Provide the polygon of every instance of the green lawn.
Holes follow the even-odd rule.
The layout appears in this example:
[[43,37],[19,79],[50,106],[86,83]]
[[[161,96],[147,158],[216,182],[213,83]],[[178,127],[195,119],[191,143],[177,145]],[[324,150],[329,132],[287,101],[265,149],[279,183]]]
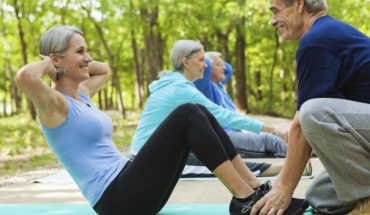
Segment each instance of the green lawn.
[[[1,118],[0,123],[0,157],[2,158],[6,157],[11,158],[0,162],[0,176],[4,176],[35,169],[41,166],[58,163],[55,157],[51,152],[44,138],[38,123],[39,122],[32,120],[26,113],[11,117]],[[128,112],[125,120],[118,112],[112,111],[107,111],[107,114],[111,117],[114,128],[114,132],[112,136],[113,141],[114,141],[119,149],[124,146],[128,146],[131,142],[133,133],[140,113],[132,112]],[[24,157],[18,155],[20,155],[27,155]],[[20,159],[11,159],[20,157]]]

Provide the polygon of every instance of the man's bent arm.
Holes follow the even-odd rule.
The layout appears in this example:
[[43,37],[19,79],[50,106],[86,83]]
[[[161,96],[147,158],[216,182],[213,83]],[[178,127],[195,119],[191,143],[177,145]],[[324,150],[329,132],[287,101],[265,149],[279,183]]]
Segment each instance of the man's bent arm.
[[289,138],[289,145],[286,159],[283,167],[278,177],[275,181],[274,185],[271,191],[264,196],[257,204],[255,204],[250,214],[257,214],[258,211],[261,211],[261,214],[266,214],[272,208],[280,214],[288,207],[292,197],[295,189],[299,182],[304,169],[311,155],[312,150],[310,146],[304,136],[300,125],[299,118],[299,111],[297,111],[295,115],[291,126]]

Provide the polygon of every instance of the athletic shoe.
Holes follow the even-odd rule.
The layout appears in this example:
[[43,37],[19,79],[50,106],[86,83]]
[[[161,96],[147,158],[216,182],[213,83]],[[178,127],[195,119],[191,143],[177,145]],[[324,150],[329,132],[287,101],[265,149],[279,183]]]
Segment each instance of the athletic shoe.
[[250,215],[251,210],[255,203],[264,196],[260,188],[257,188],[253,195],[254,195],[252,199],[246,202],[240,202],[234,197],[232,197],[229,208],[230,215]]
[[[305,211],[309,206],[309,202],[304,199],[302,199],[292,198],[291,202],[284,214],[288,215],[289,214],[304,214],[300,211]],[[259,188],[261,193],[264,195],[266,195],[272,188],[271,183],[272,182],[268,181],[263,184],[259,187],[255,189],[257,190]],[[307,165],[308,166],[310,167],[311,165],[310,161]],[[310,170],[312,171],[312,169]],[[312,172],[310,173],[312,174]]]
[[266,195],[272,188],[271,182],[269,181],[267,181],[260,186],[254,189],[255,190],[260,189],[260,193],[261,191],[263,195]]
[[304,171],[303,172],[302,176],[311,176],[312,174],[312,165],[310,160],[309,160],[305,167]]
[[[262,189],[258,188],[255,192],[254,196],[250,201],[243,203],[239,202],[234,196],[232,199],[229,209],[230,215],[250,215],[251,210],[256,202],[263,197],[266,193],[265,192],[264,194]],[[284,215],[303,215],[305,210],[309,207],[309,202],[303,199],[299,199],[293,198],[289,206],[284,213]]]
[[284,215],[303,215],[305,210],[309,207],[309,204],[307,200],[303,199],[292,198],[291,202],[289,206],[285,211],[283,214]]
[[365,215],[370,214],[370,197],[365,199],[364,199],[357,203],[357,207],[352,210],[348,215]]

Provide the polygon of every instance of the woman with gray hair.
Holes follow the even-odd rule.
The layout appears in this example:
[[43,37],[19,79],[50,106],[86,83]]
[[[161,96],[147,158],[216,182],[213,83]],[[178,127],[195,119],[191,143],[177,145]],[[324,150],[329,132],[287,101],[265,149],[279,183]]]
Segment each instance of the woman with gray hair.
[[179,105],[189,102],[201,104],[207,108],[216,118],[221,125],[236,129],[250,131],[255,133],[268,132],[287,140],[287,132],[282,132],[257,120],[227,109],[213,103],[194,87],[193,81],[203,78],[205,68],[211,71],[211,65],[205,62],[209,61],[205,56],[202,44],[196,41],[190,40],[179,40],[174,43],[171,53],[170,58],[174,71],[163,76],[158,80],[149,85],[149,90],[151,94],[146,103],[146,105],[142,114],[131,145],[131,152],[134,156],[138,152],[145,142],[155,129],[171,111]]
[[[273,129],[256,120],[226,109],[213,103],[208,99],[199,91],[195,87],[193,83],[196,80],[203,77],[204,69],[210,69],[207,64],[203,45],[196,41],[190,40],[177,40],[172,47],[170,58],[174,71],[163,76],[158,80],[149,85],[150,96],[148,98],[142,113],[131,144],[131,153],[136,156],[134,162],[145,147],[149,138],[162,124],[171,112],[182,105],[190,103],[201,105],[206,110],[210,112],[221,125],[229,126],[239,129],[245,129],[257,133],[263,130],[273,131]],[[241,168],[246,170],[245,174],[240,175],[251,187],[259,181],[246,166],[238,154],[234,159],[230,158],[234,163],[238,159],[238,165],[243,164],[243,167],[229,166],[233,169],[239,169]],[[230,204],[230,210],[231,214],[242,214],[242,211],[249,211],[248,205],[234,198]],[[304,210],[302,208],[309,206],[302,200],[298,200],[293,203],[299,206],[292,210]],[[220,126],[224,139],[231,143],[230,138]],[[212,155],[214,148],[210,143],[208,150]],[[208,139],[208,135],[202,134],[204,139]],[[199,158],[194,151],[195,156],[202,162],[204,161]],[[300,203],[304,204],[300,207]],[[236,150],[233,144],[232,147]],[[257,201],[258,199],[252,200]]]
[[[193,74],[184,66],[193,54],[202,50],[204,46],[198,42],[191,40],[179,40],[173,46],[170,57],[171,63],[175,72],[170,74],[170,70],[161,71],[159,76],[161,79],[149,86],[149,90],[161,91],[165,91],[181,82],[186,83],[195,79],[194,86],[185,84],[181,89],[176,90],[177,95],[166,94],[159,97],[152,95],[148,99],[146,108],[151,110],[149,115],[145,109],[141,117],[142,124],[139,120],[139,125],[135,133],[131,146],[132,157],[134,157],[144,142],[168,113],[177,106],[186,102],[198,103],[204,105],[221,118],[224,128],[233,120],[226,119],[224,114],[217,114],[219,110],[227,109],[236,113],[236,111],[219,104],[218,104],[209,97],[205,97],[193,88],[198,81],[203,82],[209,80],[214,68],[211,64],[211,58],[204,58],[208,66],[203,70]],[[274,135],[270,133],[256,131],[258,132],[239,132],[246,135],[243,140],[236,142],[232,139],[233,135],[229,135],[242,158],[279,157],[286,157],[287,145],[281,137],[285,134],[277,131]],[[185,168],[181,177],[211,177],[214,175],[191,153],[186,163]],[[276,176],[282,168],[282,164],[275,164],[260,162],[245,162],[249,169],[257,176]],[[252,120],[239,114],[235,114],[230,118],[238,117],[246,123]],[[158,83],[164,83],[170,82],[162,85],[167,87],[165,88],[160,87],[156,90],[154,86]],[[312,172],[308,165],[307,171],[302,175],[311,175]],[[219,106],[219,109],[215,108],[211,104],[208,99]],[[234,125],[234,127],[242,128],[242,126]],[[163,75],[169,75],[162,79]],[[187,97],[179,94],[184,93]],[[212,95],[216,95],[215,91]],[[234,129],[239,131],[242,129]],[[270,128],[270,131],[274,129]]]
[[[72,26],[56,26],[47,31],[41,38],[40,47],[42,60],[24,65],[17,73],[17,86],[24,92],[37,108],[40,125],[46,140],[54,153],[76,183],[84,196],[97,213],[102,215],[143,214],[156,214],[163,208],[177,183],[185,162],[191,149],[214,174],[218,176],[229,190],[235,200],[251,204],[261,197],[270,187],[268,183],[264,184],[250,177],[248,170],[220,126],[211,114],[203,106],[191,104],[185,104],[174,110],[153,133],[133,162],[127,157],[122,155],[113,143],[111,138],[113,127],[110,118],[95,106],[91,99],[105,84],[109,77],[109,68],[105,63],[95,62],[87,52],[87,46],[82,34],[78,29]],[[51,87],[43,81],[43,76],[49,76],[53,83]]]

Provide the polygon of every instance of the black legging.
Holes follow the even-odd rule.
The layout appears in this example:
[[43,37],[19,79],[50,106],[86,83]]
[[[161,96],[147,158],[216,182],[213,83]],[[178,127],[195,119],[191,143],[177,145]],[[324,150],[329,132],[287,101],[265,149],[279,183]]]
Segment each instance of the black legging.
[[188,103],[177,107],[159,126],[144,145],[132,162],[124,168],[124,169],[108,187],[94,208],[97,213],[101,215],[133,215],[137,214],[144,215],[156,214],[161,210],[168,200],[172,192],[180,177],[190,150],[212,171],[221,164],[227,160],[233,160],[237,155],[237,151],[228,136],[211,113],[202,105]]

